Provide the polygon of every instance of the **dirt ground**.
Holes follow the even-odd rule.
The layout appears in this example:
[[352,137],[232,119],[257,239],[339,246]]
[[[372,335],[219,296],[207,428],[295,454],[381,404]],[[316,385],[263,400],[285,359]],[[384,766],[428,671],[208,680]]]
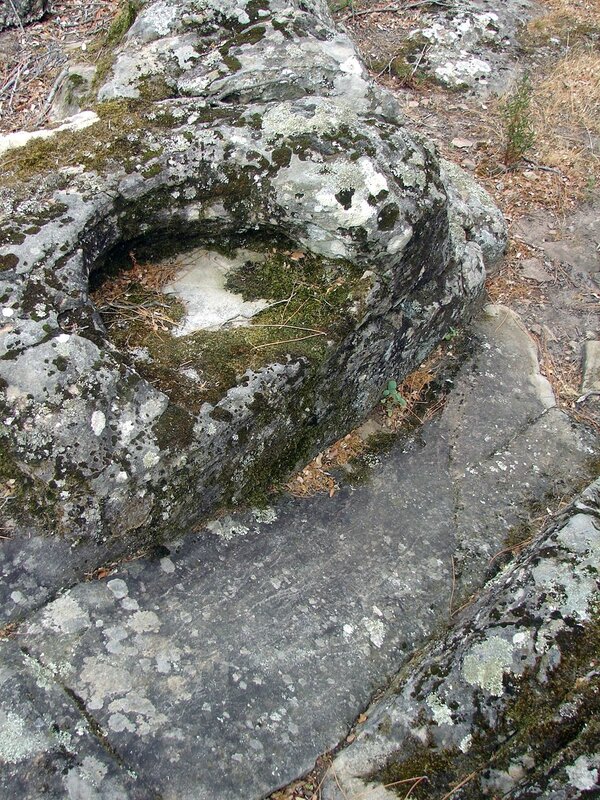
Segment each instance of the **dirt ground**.
[[47,13],[43,20],[22,29],[17,27],[0,32],[0,134],[20,130],[33,130],[44,125],[49,109],[48,99],[55,81],[69,58],[77,58],[77,53],[84,53],[92,40],[106,31],[120,4],[119,0],[104,0],[97,2],[82,0],[50,0]]

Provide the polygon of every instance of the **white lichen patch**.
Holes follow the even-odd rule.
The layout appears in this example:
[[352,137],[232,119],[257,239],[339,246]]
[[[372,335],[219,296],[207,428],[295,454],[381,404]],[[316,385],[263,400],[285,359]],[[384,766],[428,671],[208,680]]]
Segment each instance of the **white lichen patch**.
[[152,611],[136,611],[127,624],[134,630],[134,632],[139,634],[146,633],[157,632],[160,630],[161,624],[159,619],[156,613]]
[[318,134],[332,133],[337,130],[343,125],[352,125],[356,120],[356,113],[350,106],[337,102],[317,105],[309,111],[305,108],[296,104],[292,101],[288,101],[275,104],[263,115],[262,126],[266,141],[271,141],[279,137],[285,137],[296,136],[309,133]]
[[498,636],[493,635],[472,647],[470,651],[465,657],[463,663],[463,676],[470,685],[478,687],[495,696],[501,696],[503,692],[503,675],[511,671],[513,662],[513,647],[510,643]]
[[445,724],[454,725],[451,709],[441,700],[436,692],[434,692],[427,697],[426,700],[427,704],[431,710],[434,721],[439,725]]
[[54,601],[45,608],[42,614],[41,622],[44,627],[54,631],[66,634],[72,634],[77,633],[91,626],[91,621],[88,612],[80,606],[74,598],[67,593]]
[[0,761],[13,764],[29,758],[34,755],[49,750],[50,743],[42,734],[30,728],[24,719],[17,714],[10,711],[0,710]]
[[492,71],[490,65],[486,62],[479,58],[472,56],[473,57],[449,61],[439,66],[434,70],[435,74],[440,81],[451,87],[458,87],[465,84],[469,85],[475,80],[486,78]]
[[132,689],[132,672],[124,667],[117,666],[110,662],[106,656],[85,657],[83,668],[80,675],[80,679],[85,686],[85,694],[90,711],[101,709],[108,698],[117,695],[123,695]]
[[134,731],[139,735],[144,736],[154,732],[160,727],[167,722],[166,716],[158,712],[152,702],[142,695],[135,691],[131,691],[126,696],[117,698],[109,704],[108,709],[112,713],[109,719],[109,727],[117,733],[123,730]]
[[600,772],[599,768],[600,760],[600,753],[590,757],[584,755],[580,756],[571,766],[566,767],[566,771],[570,781],[573,786],[581,791],[588,791],[598,787]]
[[263,509],[256,508],[251,511],[255,519],[258,523],[271,524],[276,521],[278,517],[277,513],[273,507],[267,507]]
[[590,615],[590,607],[597,591],[597,583],[594,575],[584,569],[585,563],[579,564],[580,568],[576,572],[571,564],[559,563],[552,559],[541,559],[532,571],[536,585],[547,593],[547,606],[559,611],[562,616],[572,616],[582,621],[589,619]]
[[108,767],[98,759],[92,756],[85,756],[82,760],[80,770],[80,774],[83,780],[92,786],[97,788],[108,772]]
[[128,594],[129,590],[127,584],[124,580],[120,579],[112,579],[107,582],[107,587],[111,592],[117,600],[125,598]]
[[363,618],[362,622],[367,631],[370,640],[373,645],[378,648],[381,648],[383,644],[385,635],[385,627],[383,623],[380,619],[374,619]]
[[91,419],[91,426],[95,436],[100,436],[104,430],[106,426],[106,419],[105,414],[101,411],[97,410],[93,412]]
[[202,248],[198,248],[168,263],[172,269],[173,264],[180,269],[177,275],[164,289],[165,293],[174,295],[184,304],[186,311],[183,321],[173,332],[175,336],[184,336],[199,330],[216,330],[224,326],[233,327],[248,325],[251,318],[268,306],[268,300],[245,301],[241,296],[226,289],[227,275],[248,261],[257,262],[264,260],[263,254],[245,250],[238,250],[230,257]]
[[240,523],[235,523],[230,517],[226,517],[220,520],[214,520],[207,523],[206,528],[223,540],[230,541],[239,536],[245,536],[251,531],[247,526]]

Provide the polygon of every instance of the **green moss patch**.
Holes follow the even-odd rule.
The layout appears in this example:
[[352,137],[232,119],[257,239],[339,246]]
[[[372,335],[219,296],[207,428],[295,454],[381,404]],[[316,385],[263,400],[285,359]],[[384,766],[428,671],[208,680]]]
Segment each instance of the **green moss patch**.
[[[267,299],[271,306],[255,316],[249,326],[200,331],[179,338],[171,332],[184,313],[182,306],[175,298],[158,292],[153,295],[147,289],[134,282],[127,285],[126,303],[114,299],[103,306],[98,291],[94,296],[112,340],[122,352],[139,352],[142,347],[145,358],[135,360],[135,369],[150,382],[169,395],[171,401],[196,414],[205,401],[216,403],[227,390],[236,384],[247,369],[258,369],[269,363],[302,357],[317,365],[327,356],[334,341],[338,341],[347,333],[361,311],[361,304],[371,284],[360,277],[360,270],[346,262],[327,260],[307,253],[272,251],[262,263],[248,262],[228,277],[227,288],[247,300]],[[152,315],[152,309],[159,309],[161,314],[158,319]]]
[[425,775],[428,779],[416,785],[410,796],[420,800],[439,800],[464,782],[459,795],[464,800],[480,800],[482,790],[479,778],[485,778],[488,770],[506,771],[524,755],[532,759],[536,770],[527,778],[531,783],[573,762],[581,755],[591,752],[600,734],[600,678],[595,668],[600,650],[600,616],[597,609],[593,621],[571,633],[562,650],[561,663],[550,675],[547,683],[540,683],[530,674],[523,678],[516,697],[508,706],[499,729],[491,732],[482,726],[466,755],[458,750],[440,750],[421,744],[403,750],[380,771],[369,778],[384,784],[397,784],[395,788],[401,798],[405,796],[407,784],[398,782]]
[[141,130],[146,138],[149,132],[161,130],[167,125],[172,124],[172,118],[154,113],[151,102],[124,100],[102,102],[95,108],[100,120],[83,131],[62,131],[47,139],[34,139],[24,146],[7,152],[0,160],[0,166],[5,184],[14,185],[62,168],[82,165],[87,171],[100,171],[113,162],[130,171],[158,154],[148,147],[145,152],[140,153]]

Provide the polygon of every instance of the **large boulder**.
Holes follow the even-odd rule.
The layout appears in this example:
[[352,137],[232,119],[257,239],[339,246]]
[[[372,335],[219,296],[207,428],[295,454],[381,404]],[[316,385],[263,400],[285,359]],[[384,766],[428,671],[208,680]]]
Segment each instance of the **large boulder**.
[[[114,540],[115,553],[130,543],[182,530],[224,503],[233,504],[262,489],[359,421],[378,399],[387,379],[408,374],[452,327],[468,316],[482,293],[485,260],[495,264],[505,248],[505,223],[487,196],[441,166],[433,147],[409,133],[394,98],[372,85],[351,41],[334,27],[325,2],[161,0],[145,3],[119,46],[96,74],[94,112],[86,114],[84,131],[76,119],[21,146],[5,145],[0,192],[0,360],[2,472],[19,476],[47,526],[75,539]],[[236,265],[227,302],[261,310],[246,328],[232,327],[231,316],[213,318],[200,332],[186,333],[192,307],[206,305],[207,282],[188,287],[186,319],[176,328],[155,320],[144,329],[143,313],[130,300],[116,327],[89,289],[132,273],[118,271],[123,254],[132,253],[135,270],[144,259],[160,271],[164,254],[176,259],[191,248],[216,262],[216,253]],[[123,304],[111,294],[107,306],[114,315]],[[162,293],[149,306],[173,308]]]
[[340,800],[367,795],[375,800],[393,800],[398,786],[417,798],[459,797],[468,800],[489,797],[567,800],[597,796],[600,762],[597,718],[600,690],[597,656],[600,639],[597,562],[600,551],[600,480],[596,480],[561,513],[510,566],[500,573],[441,639],[433,642],[396,676],[385,696],[368,708],[355,741],[335,758],[322,790],[325,800]]
[[521,49],[520,36],[524,25],[544,8],[535,0],[509,0],[499,3],[494,0],[457,0],[451,3],[426,4],[418,26],[411,30],[397,58],[405,59],[410,66],[418,63],[419,71],[428,75],[439,84],[454,90],[464,90],[484,94],[505,92],[520,71],[515,54]]
[[47,4],[47,0],[0,0],[0,31],[10,27],[28,24],[40,20],[46,12]]

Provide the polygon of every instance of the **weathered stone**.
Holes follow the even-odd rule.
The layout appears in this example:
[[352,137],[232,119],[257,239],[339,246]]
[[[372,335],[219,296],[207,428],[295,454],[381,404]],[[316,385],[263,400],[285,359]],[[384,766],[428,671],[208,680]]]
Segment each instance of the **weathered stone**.
[[80,63],[68,63],[58,77],[52,90],[52,102],[48,116],[51,121],[61,121],[80,112],[91,92],[94,78],[96,74],[96,67],[90,64]]
[[415,797],[440,797],[461,783],[463,798],[477,798],[498,792],[508,798],[584,798],[597,788],[599,769],[597,714],[599,686],[595,660],[598,644],[597,598],[600,587],[596,567],[600,553],[600,481],[596,481],[508,568],[500,574],[443,638],[429,646],[396,678],[386,696],[371,707],[354,743],[336,757],[324,788],[324,798],[335,800],[367,794],[379,800],[398,796],[382,785],[407,780],[402,784],[408,791],[415,776],[427,774],[427,780],[414,791]]
[[[116,555],[132,543],[179,532],[224,503],[234,504],[264,487],[358,422],[376,401],[387,379],[407,374],[451,327],[470,314],[482,292],[485,261],[496,263],[505,248],[503,219],[480,189],[465,195],[465,180],[453,167],[441,167],[431,147],[408,134],[394,98],[373,86],[350,41],[334,27],[324,2],[217,3],[162,0],[144,4],[113,58],[97,75],[98,119],[84,132],[58,132],[52,139],[12,148],[4,163],[0,257],[2,438],[7,470],[26,477],[49,526],[78,541],[110,541]],[[297,334],[271,337],[293,341],[262,350],[248,345],[231,368],[232,332],[224,328],[217,343],[194,343],[192,358],[177,356],[175,338],[165,334],[174,354],[165,367],[170,381],[141,348],[116,347],[90,297],[89,279],[114,266],[116,252],[143,251],[156,262],[159,253],[195,246],[230,250],[257,243],[303,282],[303,262],[318,272],[324,294],[313,301],[334,310]],[[210,395],[202,395],[188,368],[199,375],[209,361],[225,373]],[[307,261],[284,260],[299,248]],[[301,349],[307,331],[314,347]],[[339,296],[337,309],[330,302],[334,288]]]
[[600,342],[596,340],[585,341],[584,347],[583,364],[583,372],[581,388],[582,395],[591,392],[600,392]]
[[154,789],[147,785],[143,777],[131,775],[110,750],[105,741],[81,710],[78,698],[60,687],[64,673],[49,669],[21,651],[14,643],[0,642],[0,790],[2,797],[35,800],[39,798],[96,798],[104,800],[149,800],[157,797]]
[[47,0],[0,0],[0,31],[10,27],[15,27],[21,25],[25,25],[40,20],[46,11],[47,4]]
[[434,3],[420,26],[411,32],[408,43],[414,42],[413,52],[418,55],[419,71],[428,73],[437,81],[448,88],[469,90],[484,93],[505,91],[516,73],[515,52],[518,45],[517,36],[519,28],[525,21],[539,12],[540,5],[532,0],[515,0],[499,3],[494,0],[458,0],[440,8]]
[[[344,487],[333,498],[283,499],[271,508],[220,517],[196,534],[124,566],[104,579],[83,583],[55,598],[46,584],[49,602],[19,628],[18,641],[30,654],[63,676],[65,686],[79,697],[115,752],[167,800],[188,797],[198,800],[256,800],[308,770],[319,754],[337,745],[375,690],[445,623],[465,592],[479,586],[502,562],[493,558],[517,524],[529,521],[528,508],[554,492],[569,493],[586,476],[595,438],[550,405],[550,398],[532,358],[532,343],[517,319],[500,309],[491,309],[476,324],[480,344],[455,377],[455,394],[440,415],[379,460],[367,481]],[[0,609],[19,617],[27,607],[27,588],[16,595],[24,573],[33,585],[43,549],[27,559],[30,543],[24,535],[10,544],[22,560],[3,583]],[[466,504],[487,521],[473,526]],[[554,465],[561,461],[565,481],[557,485]],[[52,559],[51,541],[41,540]]]

